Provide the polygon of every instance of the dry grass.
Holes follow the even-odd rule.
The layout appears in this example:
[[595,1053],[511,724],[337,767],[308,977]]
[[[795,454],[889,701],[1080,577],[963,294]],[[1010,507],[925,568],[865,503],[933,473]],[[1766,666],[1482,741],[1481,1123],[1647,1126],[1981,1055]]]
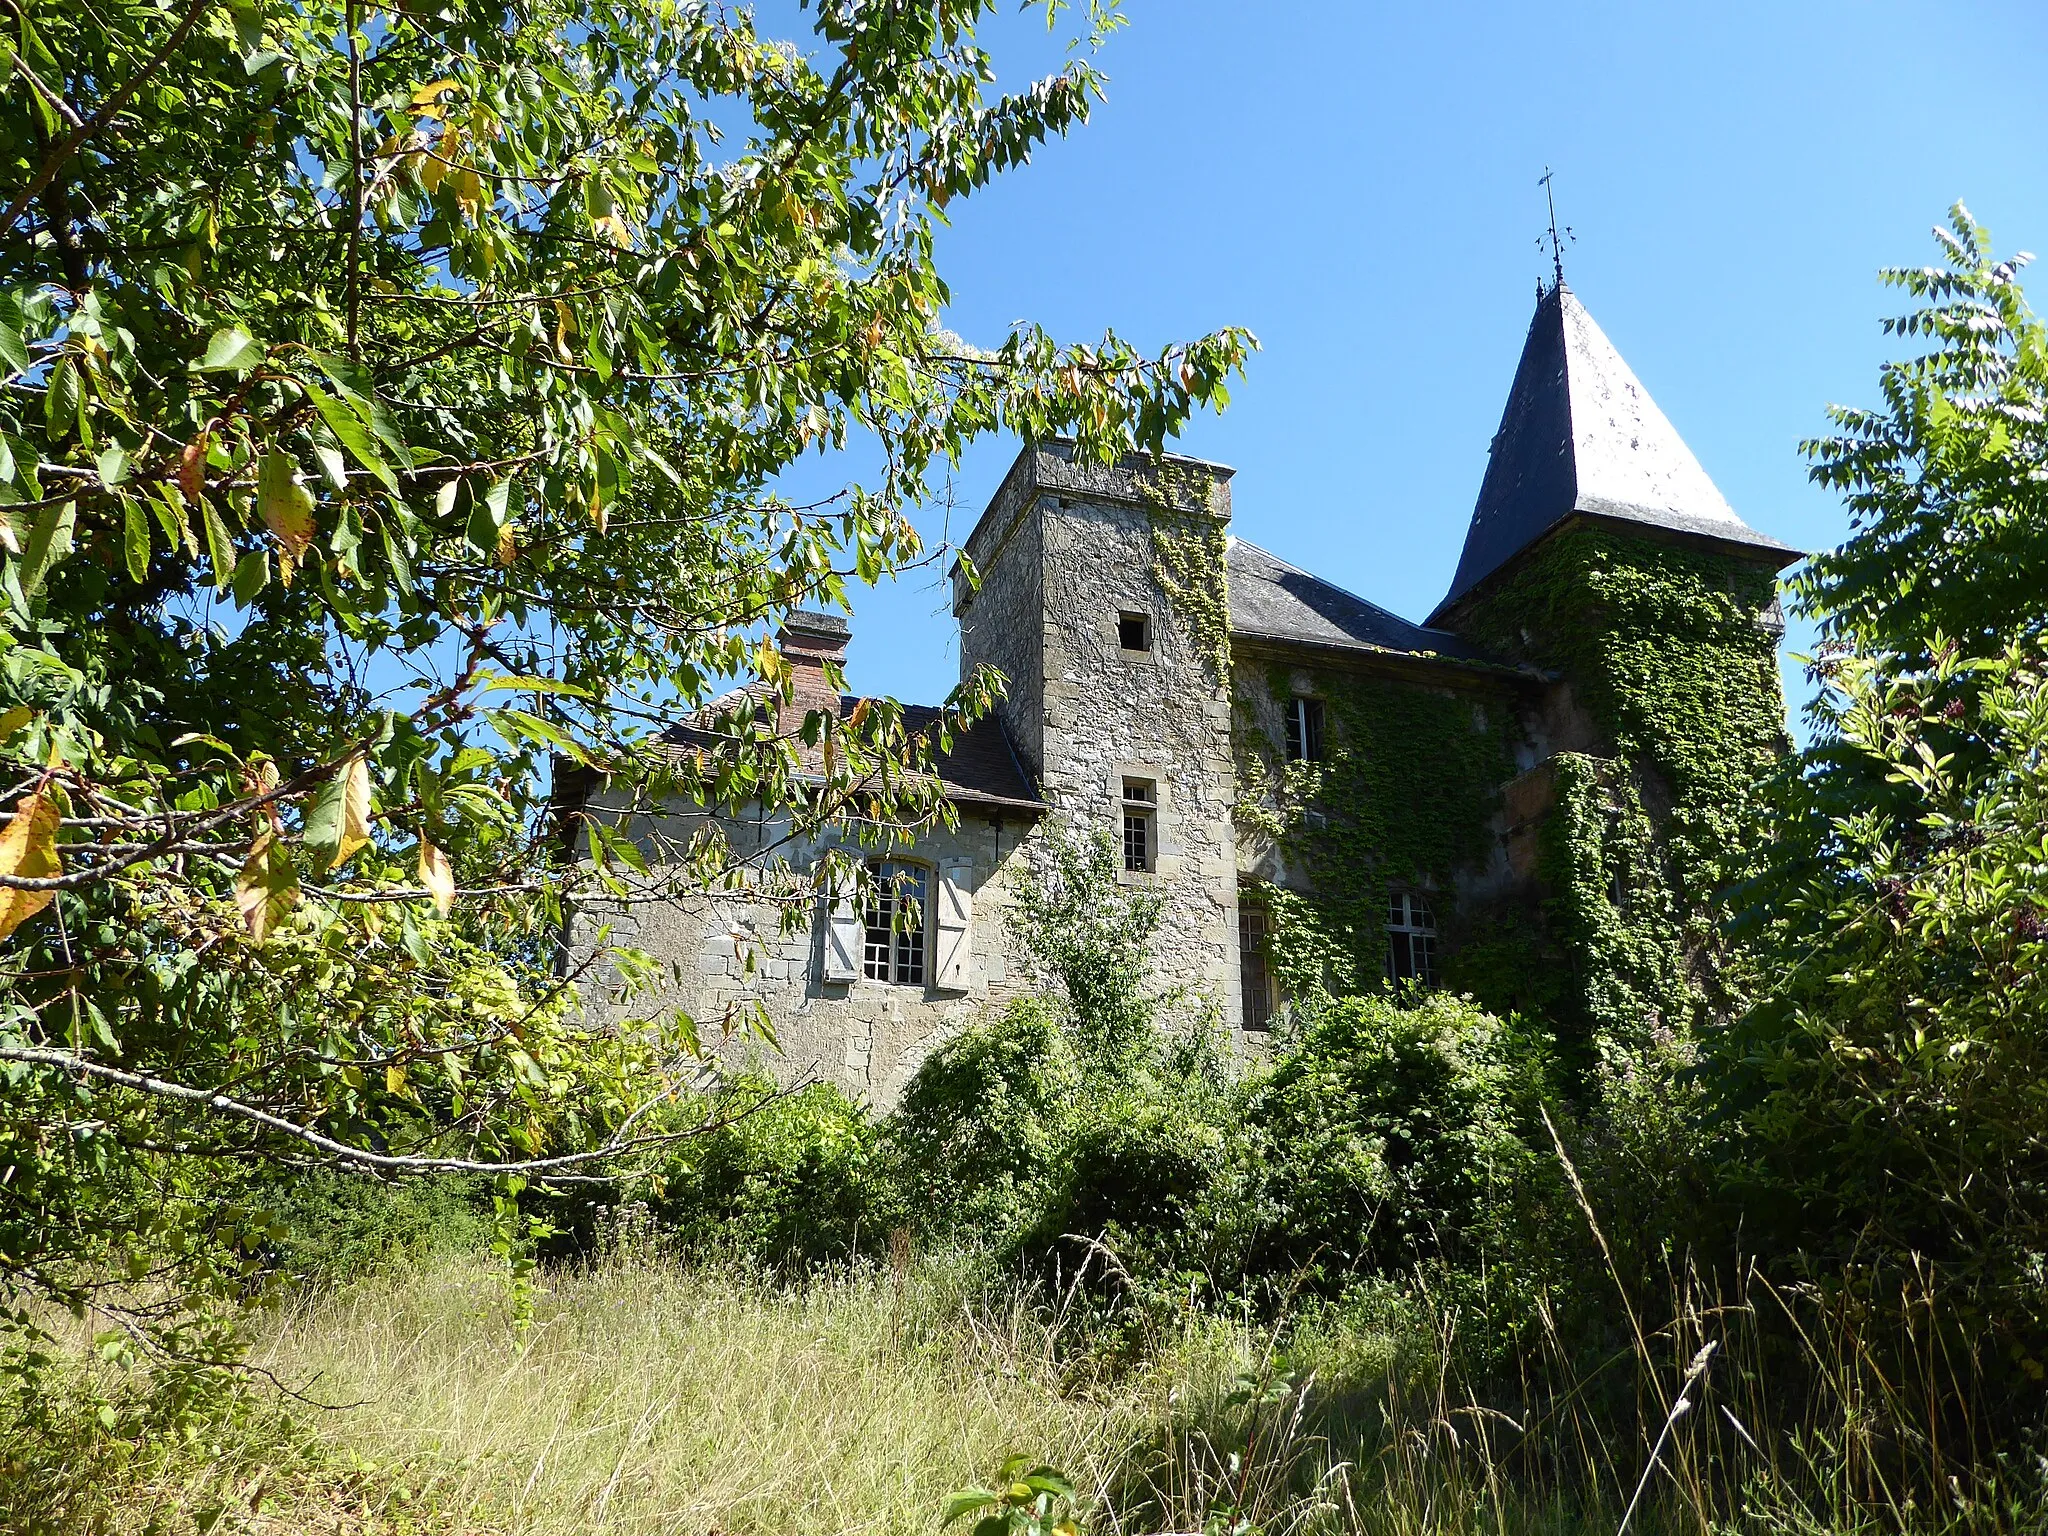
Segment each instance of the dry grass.
[[502,1273],[479,1260],[369,1280],[290,1311],[254,1352],[255,1362],[340,1408],[317,1416],[316,1433],[325,1444],[402,1468],[410,1509],[437,1511],[449,1528],[531,1533],[731,1532],[735,1536],[930,1530],[948,1492],[979,1479],[1008,1451],[1025,1451],[1102,1481],[1160,1405],[1140,1389],[1061,1386],[1047,1327],[1023,1306],[970,1305],[942,1274],[827,1276],[796,1292],[773,1292],[746,1279],[629,1260],[553,1275],[524,1334],[511,1325]]
[[[1082,1492],[1084,1525],[1099,1536],[1205,1531],[1224,1536],[1572,1536],[1627,1525],[1629,1536],[1910,1531],[2002,1536],[2048,1528],[2033,1475],[1984,1481],[1982,1449],[1935,1440],[1971,1417],[1953,1412],[1962,1378],[1930,1356],[1926,1379],[1886,1376],[1860,1335],[1808,1333],[1800,1318],[1846,1318],[1772,1294],[1710,1295],[1678,1278],[1664,1327],[1629,1326],[1634,1339],[1589,1375],[1553,1334],[1528,1354],[1521,1390],[1504,1402],[1457,1378],[1454,1308],[1425,1313],[1397,1334],[1331,1317],[1301,1320],[1283,1368],[1268,1332],[1189,1309],[1179,1333],[1123,1374],[1075,1374],[1058,1310],[990,1291],[943,1262],[852,1270],[777,1289],[737,1268],[683,1267],[646,1252],[548,1275],[529,1327],[516,1327],[503,1267],[483,1258],[445,1259],[313,1296],[267,1319],[250,1361],[328,1408],[313,1411],[256,1391],[258,1408],[210,1442],[160,1444],[140,1455],[93,1431],[90,1409],[48,1429],[42,1454],[0,1443],[0,1531],[269,1532],[776,1536],[935,1531],[946,1496],[1018,1451],[1067,1469]],[[1759,1319],[1798,1322],[1809,1355],[1793,1375],[1815,1387],[1791,1405]]]

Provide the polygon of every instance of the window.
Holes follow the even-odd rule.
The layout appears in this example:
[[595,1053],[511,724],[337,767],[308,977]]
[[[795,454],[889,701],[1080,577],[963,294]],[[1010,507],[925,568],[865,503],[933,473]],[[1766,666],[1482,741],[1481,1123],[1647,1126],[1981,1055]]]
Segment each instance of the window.
[[1127,611],[1119,614],[1118,625],[1119,642],[1122,649],[1127,651],[1146,652],[1152,649],[1151,623],[1148,614]]
[[923,868],[910,864],[890,862],[870,865],[871,887],[864,916],[863,974],[871,980],[921,986],[925,981],[927,873]]
[[1324,708],[1322,700],[1305,697],[1294,697],[1288,703],[1286,722],[1286,756],[1291,761],[1319,761],[1323,760]]
[[1388,901],[1388,976],[1396,982],[1412,980],[1426,986],[1434,984],[1436,929],[1433,913],[1423,895],[1407,892],[1391,892]]
[[1122,821],[1124,866],[1128,872],[1145,872],[1153,869],[1156,850],[1155,822],[1156,800],[1153,784],[1149,781],[1126,779],[1123,783]]
[[1269,1030],[1273,1011],[1273,989],[1266,956],[1267,915],[1261,907],[1241,902],[1239,917],[1240,969],[1243,1028],[1250,1030]]

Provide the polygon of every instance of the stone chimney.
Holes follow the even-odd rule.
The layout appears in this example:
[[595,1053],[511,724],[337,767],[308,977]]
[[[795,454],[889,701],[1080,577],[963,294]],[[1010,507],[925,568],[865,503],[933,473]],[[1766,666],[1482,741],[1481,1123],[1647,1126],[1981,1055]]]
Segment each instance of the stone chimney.
[[845,618],[822,612],[798,610],[789,614],[778,634],[778,645],[789,665],[792,676],[791,712],[799,719],[815,709],[836,717],[839,711],[840,693],[827,679],[824,670],[826,662],[843,663],[851,631]]

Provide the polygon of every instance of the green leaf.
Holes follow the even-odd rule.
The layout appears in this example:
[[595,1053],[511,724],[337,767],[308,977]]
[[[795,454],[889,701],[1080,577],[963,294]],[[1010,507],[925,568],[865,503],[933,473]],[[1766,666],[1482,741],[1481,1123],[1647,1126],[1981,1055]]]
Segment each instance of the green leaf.
[[24,597],[33,597],[42,587],[49,571],[72,552],[76,515],[76,503],[68,501],[41,509],[32,527],[20,560],[20,586]]
[[0,363],[4,363],[9,372],[17,375],[26,373],[32,365],[32,360],[21,334],[11,325],[0,323]]
[[209,498],[201,503],[202,518],[215,589],[226,589],[234,578],[237,556],[231,535],[214,502]]
[[229,327],[215,332],[210,339],[203,358],[191,365],[190,372],[232,371],[241,372],[253,369],[264,361],[267,350],[240,327]]
[[416,590],[408,558],[409,540],[403,528],[396,525],[396,518],[387,514],[379,519],[381,541],[396,584],[404,595],[412,596]]
[[558,694],[586,698],[593,696],[590,690],[584,687],[559,680],[541,677],[517,676],[493,676],[483,683],[485,691],[512,691],[547,694]]
[[242,554],[232,574],[231,588],[236,601],[243,606],[249,606],[268,584],[270,577],[270,558],[266,548]]
[[955,1490],[948,1496],[943,1507],[942,1523],[949,1524],[966,1515],[1000,1502],[998,1495],[991,1490],[976,1488]]
[[322,420],[335,437],[362,466],[376,476],[386,489],[396,493],[399,488],[397,478],[391,467],[377,451],[370,433],[351,405],[339,400],[312,384],[301,381],[301,386]]
[[124,545],[127,570],[132,580],[139,585],[146,581],[152,546],[148,514],[139,500],[131,497],[125,500],[124,509],[125,532]]
[[58,360],[48,378],[44,399],[47,435],[54,443],[76,427],[81,400],[81,382],[73,359],[66,357]]

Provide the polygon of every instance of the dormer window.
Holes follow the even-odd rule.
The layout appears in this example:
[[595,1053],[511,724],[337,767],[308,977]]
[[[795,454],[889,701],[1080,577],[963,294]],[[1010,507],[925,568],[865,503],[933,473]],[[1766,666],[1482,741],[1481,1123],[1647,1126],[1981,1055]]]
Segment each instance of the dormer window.
[[1124,867],[1127,872],[1138,873],[1154,870],[1156,853],[1156,817],[1157,803],[1155,787],[1150,780],[1124,779],[1123,784],[1122,817]]
[[1297,762],[1317,762],[1324,759],[1324,709],[1323,700],[1297,695],[1287,702],[1285,745],[1287,760]]
[[1118,636],[1121,649],[1133,652],[1149,652],[1153,646],[1150,615],[1138,612],[1120,612],[1118,619]]

